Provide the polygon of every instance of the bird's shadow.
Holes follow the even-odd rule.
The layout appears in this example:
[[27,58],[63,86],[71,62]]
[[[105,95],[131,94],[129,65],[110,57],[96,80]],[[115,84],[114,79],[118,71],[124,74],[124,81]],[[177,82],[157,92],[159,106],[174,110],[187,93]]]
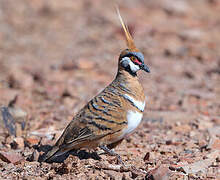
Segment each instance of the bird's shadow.
[[[90,159],[90,158],[95,160],[99,160],[102,158],[96,153],[98,152],[88,152],[84,150],[72,150],[60,156],[55,157],[51,159],[48,161],[46,162],[50,163],[54,163],[52,162],[59,163],[63,163],[69,156],[70,155],[77,156],[80,160],[85,159]],[[34,145],[33,148],[37,150],[39,152],[44,152],[43,154],[39,156],[38,161],[41,162],[42,162],[42,161],[47,153],[49,151],[53,148],[52,147],[51,145]]]

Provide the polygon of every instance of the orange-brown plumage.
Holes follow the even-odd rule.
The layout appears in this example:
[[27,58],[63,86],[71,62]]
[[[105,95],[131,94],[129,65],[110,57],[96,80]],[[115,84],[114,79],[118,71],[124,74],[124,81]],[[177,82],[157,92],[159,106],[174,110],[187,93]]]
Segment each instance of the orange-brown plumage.
[[125,34],[127,45],[130,51],[136,52],[140,52],[139,51],[136,47],[133,39],[128,29],[128,28],[127,24],[126,26],[121,16],[118,8],[116,8],[117,10],[118,16],[120,21]]
[[52,150],[47,153],[44,160],[48,160],[55,156],[58,156],[70,150],[74,149],[87,148],[92,149],[99,147],[110,152],[109,148],[113,148],[137,127],[141,120],[145,104],[145,97],[143,89],[138,80],[136,72],[141,69],[149,72],[149,70],[143,61],[143,56],[136,47],[132,38],[118,11],[119,18],[120,20],[126,36],[128,48],[121,53],[119,59],[117,76],[105,89],[86,104],[76,115],[66,128],[63,133],[57,141]]

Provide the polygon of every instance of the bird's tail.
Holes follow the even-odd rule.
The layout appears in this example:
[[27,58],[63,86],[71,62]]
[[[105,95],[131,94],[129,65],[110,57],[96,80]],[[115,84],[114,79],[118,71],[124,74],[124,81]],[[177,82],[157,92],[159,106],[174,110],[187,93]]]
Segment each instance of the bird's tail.
[[53,150],[48,151],[46,155],[39,161],[44,162],[48,162],[54,158],[59,156],[65,153],[67,151],[61,151],[59,147],[57,146],[55,146],[51,149]]

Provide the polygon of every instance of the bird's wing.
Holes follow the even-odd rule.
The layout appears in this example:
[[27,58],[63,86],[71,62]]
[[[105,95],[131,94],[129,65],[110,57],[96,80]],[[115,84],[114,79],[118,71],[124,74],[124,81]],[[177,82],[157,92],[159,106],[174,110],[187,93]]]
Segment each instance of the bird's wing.
[[74,145],[81,143],[85,141],[90,141],[97,140],[107,135],[112,134],[121,130],[127,125],[126,117],[126,113],[123,108],[122,102],[120,100],[117,96],[111,96],[105,93],[105,95],[101,94],[92,99],[74,118],[67,127],[55,145],[61,147],[70,146],[74,147]]
[[62,154],[74,148],[81,147],[80,145],[84,143],[85,144],[93,142],[102,138],[108,135],[118,132],[123,129],[127,126],[126,113],[124,108],[124,104],[121,100],[119,95],[107,89],[107,91],[105,90],[101,93],[95,97],[83,108],[78,113],[69,124],[66,128],[63,133],[58,140],[53,148],[46,156],[45,160],[49,159],[54,156],[59,156],[56,154]]

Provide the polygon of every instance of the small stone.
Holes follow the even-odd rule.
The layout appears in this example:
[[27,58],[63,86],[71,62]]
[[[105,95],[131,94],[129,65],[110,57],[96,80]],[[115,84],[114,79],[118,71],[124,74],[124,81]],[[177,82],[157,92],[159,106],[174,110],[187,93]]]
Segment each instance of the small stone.
[[24,139],[21,137],[17,137],[15,138],[14,138],[13,142],[11,144],[12,148],[17,149],[24,149]]
[[149,161],[150,156],[150,152],[147,152],[144,157],[144,161]]
[[40,139],[36,138],[28,137],[30,138],[26,138],[25,141],[29,146],[37,145],[39,143]]
[[210,140],[208,147],[209,148],[213,150],[219,150],[220,152],[220,139],[216,137],[212,137]]
[[31,162],[34,161],[38,161],[40,154],[37,150],[34,150],[33,153],[28,156],[26,160]]
[[159,166],[158,168],[156,168],[149,173],[146,177],[147,178],[151,179],[149,178],[151,178],[155,180],[168,180],[172,172],[171,171],[167,166],[163,165]]
[[0,151],[0,158],[1,160],[9,163],[18,164],[24,159],[20,154],[13,152],[6,152]]

